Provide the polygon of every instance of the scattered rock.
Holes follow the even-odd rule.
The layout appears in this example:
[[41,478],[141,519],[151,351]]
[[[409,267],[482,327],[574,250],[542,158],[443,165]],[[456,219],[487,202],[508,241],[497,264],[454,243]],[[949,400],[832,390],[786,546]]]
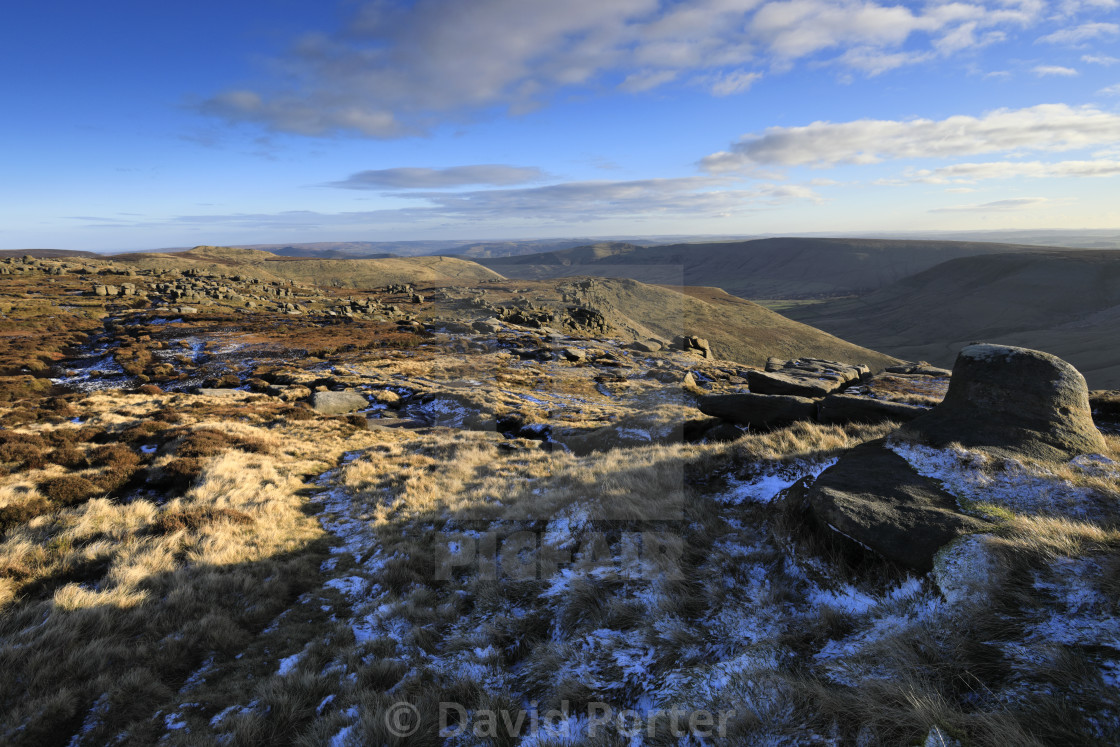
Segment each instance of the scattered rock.
[[814,358],[802,358],[783,362],[772,357],[767,360],[765,371],[749,371],[746,375],[751,391],[763,394],[787,394],[812,397],[822,397],[852,382],[860,380],[870,375],[870,369],[863,364],[854,365]]
[[631,344],[629,347],[640,352],[653,353],[662,350],[663,346],[660,341],[650,339],[643,341],[637,341]]
[[563,349],[561,352],[565,359],[571,362],[581,362],[587,359],[587,353],[583,350],[576,348],[569,347]]
[[672,348],[699,355],[706,359],[712,359],[715,357],[707,340],[696,336],[678,336],[673,340]]
[[484,334],[496,334],[502,330],[502,324],[497,318],[489,318],[484,320],[479,320],[472,323],[473,329]]
[[365,395],[352,390],[338,392],[330,391],[315,392],[312,396],[311,404],[313,409],[318,413],[328,415],[343,414],[368,408],[369,402]]

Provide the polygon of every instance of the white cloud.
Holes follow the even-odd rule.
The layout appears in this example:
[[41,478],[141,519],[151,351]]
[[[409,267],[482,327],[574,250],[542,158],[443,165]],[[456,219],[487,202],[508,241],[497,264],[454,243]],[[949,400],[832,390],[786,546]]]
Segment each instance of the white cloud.
[[764,165],[829,167],[841,164],[867,164],[892,159],[953,157],[1016,150],[1061,151],[1120,142],[1120,115],[1088,106],[1073,107],[1063,104],[1045,104],[1018,110],[1000,109],[978,117],[959,115],[940,120],[918,119],[905,121],[885,120],[859,120],[845,123],[817,122],[802,127],[773,127],[760,134],[745,135],[728,150],[710,155],[701,160],[702,169],[711,173],[750,171]]
[[1040,77],[1056,76],[1063,77],[1070,77],[1078,75],[1078,71],[1072,68],[1054,65],[1039,65],[1031,69],[1033,73]]
[[1073,27],[1062,29],[1039,38],[1039,42],[1059,44],[1080,44],[1092,39],[1108,36],[1113,36],[1120,33],[1120,25],[1113,23],[1096,22],[1083,24]]
[[748,90],[753,83],[762,77],[761,73],[738,70],[719,74],[706,81],[713,95],[720,96],[727,96],[742,93]]
[[1112,10],[1120,6],[1120,0],[1063,0],[1060,4],[1060,10],[1062,14],[1067,17],[1075,16],[1088,11],[1102,10],[1107,11]]
[[[114,219],[116,227],[203,226],[211,228],[321,230],[406,224],[411,229],[433,225],[530,224],[537,227],[551,223],[570,225],[614,218],[641,220],[653,217],[713,218],[742,214],[800,201],[820,202],[820,198],[808,185],[761,183],[746,189],[731,188],[732,180],[716,177],[685,177],[665,179],[569,182],[536,187],[479,190],[459,192],[439,191],[398,193],[392,196],[417,201],[414,207],[333,213],[299,210],[268,213],[203,214],[178,216],[162,222]],[[84,217],[83,221],[107,220],[102,218]]]
[[1008,161],[954,164],[933,169],[926,169],[907,172],[906,177],[912,181],[938,184],[951,183],[969,183],[981,180],[1023,178],[1111,177],[1120,175],[1120,160],[1097,160],[1064,161],[1049,163],[1037,161],[1024,162]]
[[[744,92],[763,74],[776,74],[799,63],[840,72],[878,75],[903,66],[925,63],[1006,40],[1022,28],[1055,23],[1046,17],[1043,0],[962,0],[909,5],[868,0],[569,0],[559,4],[521,0],[370,0],[334,32],[305,35],[284,58],[270,64],[273,80],[216,94],[199,105],[200,111],[232,121],[254,122],[275,130],[311,135],[347,132],[371,137],[390,138],[426,133],[439,123],[502,110],[517,113],[543,105],[565,88],[638,93],[673,84],[700,84],[719,97]],[[1086,22],[1086,29],[1109,25]]]
[[1120,63],[1120,58],[1104,55],[1082,55],[1081,60],[1089,64],[1096,64],[1108,66],[1118,63]]
[[670,70],[650,71],[646,70],[628,75],[619,86],[622,90],[635,93],[654,89],[675,79],[679,74],[675,71]]
[[1120,84],[1115,84],[1102,89],[1097,93],[1104,95],[1120,95]]
[[761,184],[749,189],[728,189],[726,180],[712,177],[684,177],[684,178],[625,181],[593,181],[564,183],[532,188],[501,190],[484,190],[462,193],[433,192],[408,195],[429,202],[431,206],[422,210],[447,218],[471,220],[495,220],[519,217],[572,220],[593,220],[613,216],[662,214],[683,215],[721,215],[794,200],[814,200],[818,198],[810,188],[797,185]]
[[344,180],[326,185],[340,188],[361,190],[382,189],[427,189],[474,185],[485,185],[502,186],[539,181],[546,175],[537,167],[520,167],[497,164],[476,165],[451,167],[441,169],[405,167],[357,172]]
[[1031,198],[1017,198],[994,201],[980,204],[962,205],[931,209],[929,212],[939,213],[946,212],[1000,212],[1035,208],[1050,204],[1054,201],[1040,196]]

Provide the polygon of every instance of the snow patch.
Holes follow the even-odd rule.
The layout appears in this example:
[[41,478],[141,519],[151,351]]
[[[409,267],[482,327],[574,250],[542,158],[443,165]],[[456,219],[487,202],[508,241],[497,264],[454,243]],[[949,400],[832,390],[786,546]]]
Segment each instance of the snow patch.
[[[904,459],[921,475],[938,481],[947,492],[969,502],[984,502],[998,505],[1018,513],[1060,515],[1083,519],[1096,518],[1100,512],[1100,497],[1088,489],[1072,485],[1045,469],[1026,465],[1014,459],[996,460],[981,452],[960,448],[941,449],[900,441],[888,441],[887,446]],[[1080,457],[1073,463],[1083,469],[1113,469],[1098,459],[1087,460]]]
[[770,467],[760,474],[748,480],[728,479],[730,490],[714,497],[719,502],[726,505],[739,505],[746,501],[758,503],[769,503],[779,494],[804,477],[809,477],[815,480],[818,475],[826,469],[836,463],[836,458],[820,463],[797,462],[790,464],[780,464]]

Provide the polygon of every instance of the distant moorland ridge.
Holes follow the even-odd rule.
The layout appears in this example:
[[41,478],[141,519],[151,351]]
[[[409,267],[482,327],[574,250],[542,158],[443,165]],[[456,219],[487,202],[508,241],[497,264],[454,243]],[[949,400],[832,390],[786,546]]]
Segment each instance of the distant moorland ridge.
[[266,251],[225,247],[199,246],[188,251],[180,252],[122,254],[108,258],[141,269],[163,269],[236,272],[251,277],[267,280],[293,280],[323,286],[355,288],[384,286],[393,283],[466,283],[490,279],[501,279],[500,275],[473,262],[441,256],[379,259],[310,259],[281,257]]
[[951,364],[958,350],[972,341],[982,341],[1039,348],[1068,360],[1084,373],[1092,388],[1120,387],[1120,285],[1120,250],[1038,250],[954,259],[855,299],[842,299],[786,310],[784,314],[847,339],[903,358],[927,360],[938,365]]
[[800,299],[849,295],[869,292],[948,260],[966,256],[1013,252],[1041,251],[1045,249],[1026,245],[927,240],[923,241],[835,238],[775,238],[746,241],[678,244],[645,247],[621,242],[609,242],[541,254],[493,259],[479,259],[480,263],[508,277],[538,278],[583,275],[630,277],[644,282],[683,285],[716,286],[741,297],[755,299]]

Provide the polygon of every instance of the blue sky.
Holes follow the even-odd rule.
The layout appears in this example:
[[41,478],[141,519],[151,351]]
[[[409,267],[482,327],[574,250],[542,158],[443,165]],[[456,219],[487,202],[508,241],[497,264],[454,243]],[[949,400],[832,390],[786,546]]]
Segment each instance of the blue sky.
[[900,3],[838,0],[565,0],[499,0],[152,2],[8,3],[0,27],[0,248],[135,249],[202,244],[635,235],[854,233],[947,229],[1120,228],[1120,0],[980,0]]

